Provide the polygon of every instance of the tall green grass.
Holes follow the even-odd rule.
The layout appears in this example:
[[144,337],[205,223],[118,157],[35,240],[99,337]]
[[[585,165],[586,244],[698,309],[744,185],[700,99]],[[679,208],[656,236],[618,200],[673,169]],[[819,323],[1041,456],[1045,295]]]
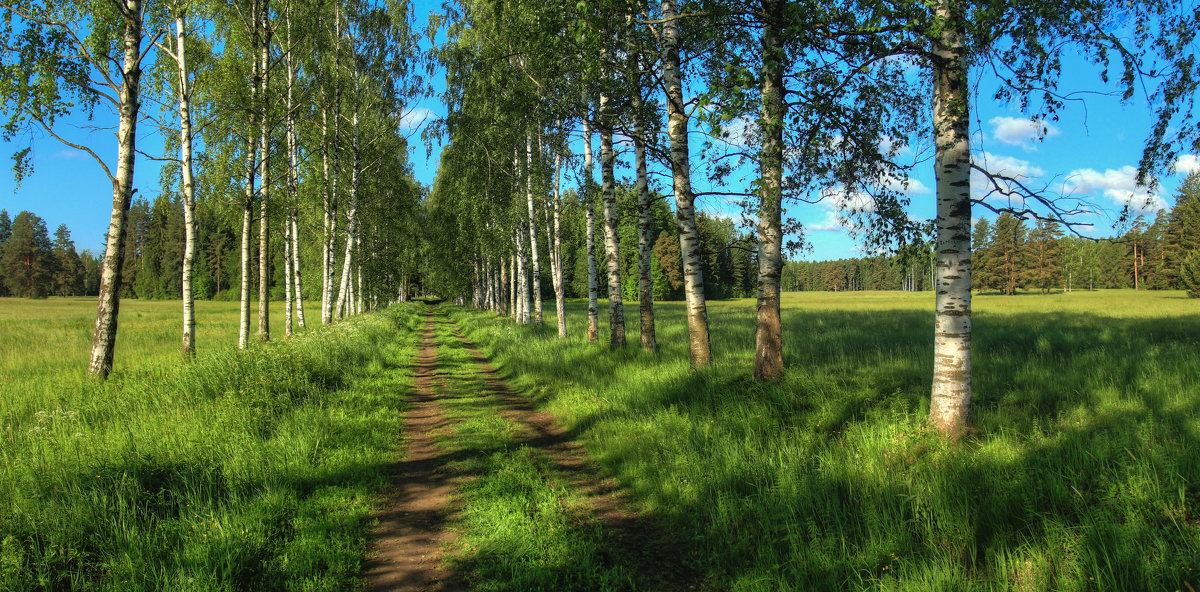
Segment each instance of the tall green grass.
[[1016,297],[978,296],[975,302],[975,431],[956,444],[947,443],[925,429],[932,350],[932,297],[927,294],[788,294],[784,301],[786,379],[776,384],[750,381],[754,325],[753,301],[710,302],[715,364],[703,372],[688,371],[683,307],[675,303],[657,304],[659,354],[583,344],[584,304],[570,305],[570,340],[560,343],[553,328],[524,328],[482,312],[454,310],[469,337],[486,348],[514,381],[581,435],[590,450],[651,512],[670,522],[687,542],[690,562],[716,590],[1178,590],[1200,583],[1200,441],[1200,304],[1173,293],[1128,291]]
[[[210,345],[195,362],[181,367],[163,303],[137,303],[123,308],[118,354],[119,373],[103,385],[78,379],[77,358],[86,358],[86,346],[79,348],[82,312],[64,302],[53,300],[31,306],[64,309],[41,321],[20,320],[34,314],[12,309],[13,301],[0,302],[0,339],[4,339],[4,393],[0,404],[0,590],[344,590],[356,583],[372,501],[385,482],[384,469],[395,460],[401,406],[412,381],[409,363],[415,349],[416,308],[399,307],[240,352]],[[218,335],[201,327],[201,346]],[[8,341],[15,333],[29,346],[23,350]],[[161,315],[140,326],[136,314]],[[140,365],[131,359],[137,350],[145,356]]]

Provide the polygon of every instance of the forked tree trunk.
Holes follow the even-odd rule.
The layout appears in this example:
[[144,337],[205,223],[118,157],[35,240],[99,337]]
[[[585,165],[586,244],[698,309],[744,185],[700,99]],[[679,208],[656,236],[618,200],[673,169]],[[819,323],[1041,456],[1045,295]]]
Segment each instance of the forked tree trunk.
[[952,437],[960,436],[968,421],[971,395],[971,226],[969,122],[965,49],[963,38],[964,12],[958,0],[938,0],[935,14],[943,23],[941,33],[934,45],[934,118],[937,214],[937,247],[938,269],[936,301],[934,364],[930,419],[935,427]]
[[689,117],[684,100],[680,67],[680,36],[678,7],[674,0],[664,0],[661,5],[664,22],[662,32],[663,56],[662,75],[666,90],[670,152],[676,207],[676,217],[683,263],[690,360],[693,367],[698,368],[710,365],[712,358],[705,297],[699,237],[695,216],[694,197],[691,186],[690,173],[688,126]]
[[262,33],[259,104],[261,109],[259,125],[260,129],[259,189],[260,187],[259,252],[258,340],[264,342],[270,339],[269,315],[270,257],[269,245],[270,241],[269,212],[270,136],[268,116],[269,107],[268,86],[270,63],[269,59],[271,34],[268,18],[269,8],[269,0],[261,0],[259,19],[261,23]]
[[762,86],[763,113],[762,148],[760,159],[761,187],[758,227],[758,258],[756,340],[754,376],[757,380],[777,379],[783,376],[782,340],[780,310],[780,283],[782,268],[782,229],[783,119],[785,115],[783,61],[785,57],[782,40],[783,14],[783,0],[770,0],[763,3],[766,18],[762,40],[763,59]]
[[190,113],[190,101],[191,91],[186,59],[186,25],[185,18],[182,14],[176,17],[176,55],[179,80],[180,152],[180,164],[183,195],[185,240],[182,273],[183,320],[182,339],[182,355],[186,361],[195,357],[195,310],[193,284],[196,232],[195,211],[195,189],[193,173],[192,136]]
[[610,348],[623,348],[626,343],[619,249],[619,237],[617,233],[615,170],[613,147],[613,132],[610,126],[611,118],[608,112],[608,98],[601,94],[600,101],[600,110],[603,123],[600,130],[601,142],[601,158],[606,264],[608,275],[608,291],[610,315]]
[[540,277],[540,265],[537,238],[537,224],[533,193],[533,155],[532,136],[527,134],[525,176],[528,211],[531,258],[532,299],[534,308],[533,321],[536,326],[540,327],[543,323],[543,313]]
[[124,50],[121,72],[121,91],[119,101],[119,115],[117,163],[116,175],[112,178],[113,204],[100,283],[96,318],[88,372],[91,377],[104,381],[112,370],[118,321],[119,303],[127,218],[132,198],[136,131],[139,107],[141,47],[142,41],[142,9],[140,0],[125,0],[121,4]]
[[352,161],[349,200],[350,200],[347,212],[347,225],[343,263],[338,294],[335,309],[335,315],[340,320],[344,314],[353,314],[352,309],[346,309],[346,299],[351,286],[355,241],[358,231],[358,223],[357,216],[360,162],[358,123],[358,113],[356,104],[351,123],[353,128],[352,143]]
[[642,102],[639,91],[634,94],[635,130],[633,139],[635,154],[636,188],[638,203],[638,229],[639,301],[641,345],[644,351],[656,351],[656,338],[653,297],[653,284],[651,276],[651,252],[653,239],[650,227],[650,200],[645,145],[645,126],[643,120],[639,114]]
[[593,167],[592,134],[589,122],[585,119],[583,123],[584,149],[584,173],[583,204],[585,212],[586,226],[586,246],[588,269],[588,343],[595,343],[598,339],[598,272],[596,262],[595,223],[595,208],[593,184]]

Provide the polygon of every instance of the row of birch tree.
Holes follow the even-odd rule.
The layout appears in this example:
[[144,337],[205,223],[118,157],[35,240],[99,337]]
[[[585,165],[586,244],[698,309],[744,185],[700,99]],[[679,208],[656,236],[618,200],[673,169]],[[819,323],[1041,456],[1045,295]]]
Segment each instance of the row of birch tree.
[[[676,0],[648,3],[608,0],[557,1],[461,0],[444,14],[447,37],[438,54],[447,71],[447,115],[438,129],[448,141],[431,196],[430,221],[445,240],[437,245],[439,283],[481,307],[511,313],[520,323],[543,323],[539,262],[551,264],[559,335],[565,337],[560,216],[567,195],[577,195],[585,207],[589,274],[588,340],[598,341],[600,274],[608,274],[609,345],[625,347],[625,307],[618,267],[619,239],[614,220],[615,145],[632,145],[632,172],[643,196],[652,173],[668,178],[682,263],[691,364],[700,369],[712,361],[696,208],[697,197],[714,196],[740,202],[753,225],[758,270],[754,378],[777,379],[785,372],[779,300],[786,238],[803,230],[782,215],[786,205],[833,199],[869,245],[904,249],[933,228],[933,260],[913,275],[932,280],[937,296],[930,423],[951,436],[961,433],[968,419],[971,396],[972,206],[1069,224],[1091,207],[1069,196],[1046,194],[971,158],[971,107],[978,98],[971,76],[985,72],[999,90],[989,99],[1017,105],[1034,120],[1052,120],[1067,104],[1072,89],[1059,88],[1064,63],[1093,69],[1107,90],[1131,100],[1144,89],[1153,117],[1139,174],[1145,184],[1184,150],[1194,150],[1198,127],[1191,114],[1198,69],[1193,54],[1196,11],[1168,1],[975,2],[958,0],[924,2]],[[936,219],[914,221],[906,212],[905,186],[912,170],[929,162],[900,156],[931,152],[936,180]],[[639,232],[638,318],[643,349],[655,349],[650,249],[656,237]]]
[[[199,212],[219,220],[214,225],[230,227],[240,243],[239,348],[251,343],[252,300],[257,292],[257,340],[270,340],[271,261],[283,261],[287,335],[313,321],[315,305],[303,301],[305,281],[321,285],[320,323],[327,323],[403,296],[404,274],[416,256],[403,250],[421,194],[407,161],[406,110],[422,91],[422,60],[407,3],[370,0],[5,0],[0,61],[0,109],[5,117],[4,138],[18,146],[13,169],[18,182],[33,171],[32,141],[46,136],[91,156],[111,182],[113,198],[100,279],[99,298],[89,373],[103,380],[112,369],[131,204],[135,193],[133,167],[146,160],[163,161],[161,193],[182,208],[182,349],[185,359],[195,355],[194,273]],[[304,276],[300,271],[314,266],[301,262],[302,241],[320,242],[320,277]],[[106,132],[116,132],[116,154],[104,139]]]

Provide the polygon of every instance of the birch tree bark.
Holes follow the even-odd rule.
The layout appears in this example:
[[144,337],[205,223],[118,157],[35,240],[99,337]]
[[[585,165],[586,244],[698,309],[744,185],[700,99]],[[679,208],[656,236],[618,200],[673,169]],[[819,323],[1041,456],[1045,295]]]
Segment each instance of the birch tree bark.
[[121,82],[118,108],[119,112],[117,162],[116,175],[112,177],[113,200],[100,285],[88,374],[103,381],[112,370],[119,313],[119,298],[128,212],[132,198],[136,132],[140,104],[139,97],[141,74],[142,32],[142,6],[140,0],[125,0],[119,4],[122,23],[123,58],[121,65]]
[[567,330],[565,312],[565,297],[564,274],[562,259],[561,228],[561,155],[557,153],[555,157],[554,184],[554,192],[552,206],[552,234],[549,238],[551,243],[551,254],[554,262],[553,277],[556,300],[556,309],[559,339],[567,338]]
[[[294,91],[296,80],[296,70],[294,62],[294,50],[292,34],[292,25],[291,4],[287,3],[286,32],[288,46],[286,59],[287,81],[286,127],[288,158],[288,191],[289,205],[288,230],[287,234],[290,239],[291,273],[286,281],[294,283],[295,315],[300,328],[305,328],[305,319],[303,297],[303,287],[299,254],[299,226],[298,222],[300,198],[299,191],[299,159],[296,126],[296,108],[294,98]],[[289,326],[291,317],[289,312]]]
[[937,205],[937,266],[934,368],[930,415],[931,424],[952,438],[960,435],[966,426],[971,400],[971,225],[969,110],[963,8],[957,0],[937,0],[935,13],[941,24],[933,49],[935,158]]
[[532,290],[534,310],[533,320],[535,325],[539,327],[543,325],[543,311],[540,278],[540,266],[537,237],[537,224],[533,193],[533,155],[532,136],[527,134],[526,151],[526,160],[525,175],[528,210],[529,233],[531,252],[531,268]]
[[[241,288],[240,299],[238,349],[245,349],[249,344],[250,312],[251,271],[251,241],[254,197],[255,163],[256,142],[252,133],[247,133],[246,150],[245,181],[245,193],[243,203],[243,212],[241,245]],[[250,118],[249,130],[255,129],[253,114]]]
[[608,275],[608,289],[610,316],[610,347],[615,349],[624,347],[626,343],[620,268],[619,239],[617,232],[616,205],[615,170],[613,146],[613,132],[611,126],[611,115],[608,111],[608,98],[604,95],[600,95],[600,114],[602,121],[600,128],[603,207],[604,216],[606,264]]
[[175,20],[176,36],[175,60],[177,65],[179,102],[178,110],[180,119],[180,163],[184,211],[185,242],[182,269],[183,324],[182,335],[182,354],[185,360],[195,357],[195,315],[194,294],[192,285],[194,268],[196,233],[195,210],[195,186],[193,172],[191,111],[190,106],[191,90],[186,58],[186,23],[184,15],[180,14]]
[[346,235],[344,256],[339,289],[335,309],[335,314],[338,319],[342,318],[343,313],[352,314],[352,310],[345,309],[347,294],[351,287],[355,239],[358,232],[358,199],[360,164],[359,127],[359,119],[358,108],[356,103],[351,122],[352,129],[352,143],[351,154],[352,160]]
[[705,298],[699,239],[695,218],[694,196],[692,192],[690,177],[688,122],[690,118],[684,101],[680,63],[680,47],[679,12],[675,0],[664,0],[661,4],[663,21],[662,38],[663,52],[662,75],[666,91],[668,119],[668,130],[676,208],[676,218],[683,264],[690,360],[694,368],[708,366],[712,359]]
[[585,212],[586,226],[586,249],[588,261],[588,343],[595,343],[598,339],[598,281],[596,260],[594,195],[593,186],[593,166],[592,133],[590,123],[585,119],[583,123],[584,149],[584,173],[583,204]]
[[640,332],[642,349],[651,352],[656,350],[656,339],[653,298],[653,285],[651,275],[651,251],[653,244],[650,226],[650,202],[645,145],[645,125],[640,113],[642,105],[640,81],[635,89],[632,103],[635,120],[634,144],[636,180],[635,185],[638,202],[638,240]]
[[782,39],[784,0],[763,1],[764,29],[761,42],[763,55],[762,74],[762,151],[760,157],[761,183],[758,228],[758,258],[756,340],[754,376],[757,380],[782,378],[784,369],[782,355],[782,340],[780,310],[780,282],[782,270],[782,226],[783,132],[783,119],[785,115],[783,62],[785,57]]
[[268,88],[270,65],[270,47],[272,35],[269,20],[269,0],[261,0],[259,16],[261,32],[261,52],[259,104],[261,109],[259,124],[260,135],[259,180],[260,197],[259,238],[259,283],[258,306],[258,341],[265,342],[270,340],[269,292],[270,282],[270,238],[269,217],[270,133]]

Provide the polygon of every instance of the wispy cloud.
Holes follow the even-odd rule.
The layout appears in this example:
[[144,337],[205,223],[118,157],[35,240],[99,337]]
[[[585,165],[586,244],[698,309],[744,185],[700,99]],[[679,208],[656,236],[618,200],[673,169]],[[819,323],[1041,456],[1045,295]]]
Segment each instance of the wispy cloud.
[[402,118],[400,123],[400,127],[405,130],[413,130],[419,128],[423,125],[438,116],[432,110],[422,107],[417,107],[405,113]]
[[993,137],[1003,143],[1018,146],[1031,151],[1036,151],[1037,147],[1035,143],[1060,134],[1060,130],[1050,123],[1039,119],[1018,118],[1003,116],[992,118],[989,122],[993,127]]
[[1184,174],[1189,174],[1195,172],[1200,171],[1200,156],[1192,154],[1188,154],[1179,157],[1174,164],[1177,173]]
[[1136,212],[1151,213],[1167,207],[1166,202],[1157,194],[1137,184],[1137,168],[1127,165],[1117,169],[1107,169],[1101,172],[1091,168],[1084,168],[1071,171],[1066,177],[1064,185],[1065,192],[1081,194],[1103,195],[1121,207],[1128,206]]

